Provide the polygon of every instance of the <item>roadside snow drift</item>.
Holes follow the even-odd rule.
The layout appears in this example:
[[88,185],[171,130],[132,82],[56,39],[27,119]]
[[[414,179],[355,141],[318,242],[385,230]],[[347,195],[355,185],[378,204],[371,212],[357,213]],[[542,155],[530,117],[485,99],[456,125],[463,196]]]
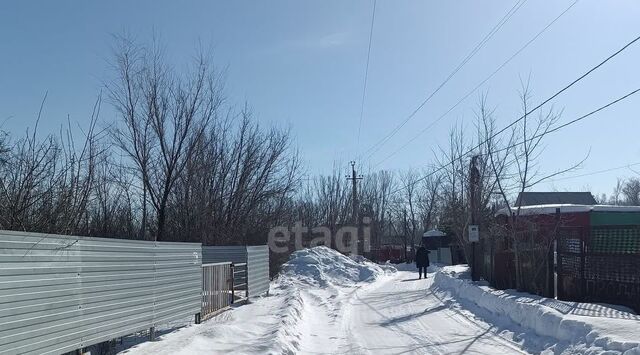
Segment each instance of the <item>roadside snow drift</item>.
[[469,273],[465,265],[441,268],[435,275],[433,289],[449,292],[461,299],[471,302],[496,315],[507,319],[542,336],[554,338],[562,342],[578,346],[575,350],[597,353],[608,351],[630,355],[640,355],[640,316],[608,307],[603,305],[560,301],[511,290],[502,291],[473,283],[467,279]]
[[289,281],[295,280],[296,282],[301,281],[314,286],[325,287],[329,285],[340,286],[351,286],[356,283],[374,281],[377,277],[396,270],[391,266],[379,265],[371,262],[361,256],[349,257],[325,246],[316,247],[297,251],[292,254],[289,261],[283,265],[280,278]]

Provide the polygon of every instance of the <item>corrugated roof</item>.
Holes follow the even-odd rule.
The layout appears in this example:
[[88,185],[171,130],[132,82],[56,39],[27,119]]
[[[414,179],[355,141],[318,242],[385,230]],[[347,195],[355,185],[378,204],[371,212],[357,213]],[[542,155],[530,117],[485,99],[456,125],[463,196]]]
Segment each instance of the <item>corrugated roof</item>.
[[549,205],[550,204],[565,204],[588,205],[596,205],[597,202],[590,192],[524,192],[519,194],[515,206]]
[[[596,211],[599,212],[640,212],[640,206],[626,206],[604,205],[590,205],[568,204],[546,204],[542,205],[521,206],[519,215],[531,215],[554,214],[556,213],[556,209],[560,209],[560,213],[575,213]],[[496,215],[509,215],[509,211],[506,207],[497,211]],[[512,208],[513,213],[516,213],[517,207]]]
[[433,229],[428,231],[423,234],[423,237],[439,237],[446,236],[446,233],[436,229]]

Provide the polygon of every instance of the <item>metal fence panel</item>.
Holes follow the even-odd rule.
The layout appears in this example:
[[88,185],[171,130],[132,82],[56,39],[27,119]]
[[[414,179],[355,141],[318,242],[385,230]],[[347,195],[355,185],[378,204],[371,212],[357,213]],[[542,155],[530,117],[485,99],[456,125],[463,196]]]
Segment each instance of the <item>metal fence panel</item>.
[[[247,297],[253,297],[262,295],[268,292],[269,288],[269,253],[268,246],[264,245],[260,246],[202,246],[203,264],[226,262],[231,262],[236,266],[234,270],[234,281],[236,285],[241,285],[246,282]],[[243,268],[246,268],[246,272],[243,272]]]
[[81,237],[7,231],[0,231],[0,354],[59,354],[143,330],[167,322],[188,317],[200,312],[202,283],[201,274],[201,245],[193,243],[169,243]]
[[264,245],[262,246],[246,246],[247,254],[247,266],[248,298],[256,297],[269,292],[269,251],[268,246]]
[[[234,265],[247,263],[247,251],[245,246],[203,246],[202,249],[203,264],[226,262],[232,262]],[[234,282],[237,284],[241,284],[245,282],[246,274],[238,273],[234,273]]]
[[202,246],[202,252],[203,264],[215,263],[224,262],[231,262],[235,264],[247,262],[247,250],[245,246]]

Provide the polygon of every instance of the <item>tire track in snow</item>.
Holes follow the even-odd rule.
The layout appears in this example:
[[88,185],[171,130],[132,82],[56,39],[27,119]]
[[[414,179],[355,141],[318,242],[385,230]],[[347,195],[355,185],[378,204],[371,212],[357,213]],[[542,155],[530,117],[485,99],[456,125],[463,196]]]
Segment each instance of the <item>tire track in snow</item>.
[[524,353],[517,343],[513,343],[494,332],[492,325],[469,319],[467,315],[450,308],[450,304],[432,294],[429,288],[432,278],[425,280],[414,280],[415,273],[399,272],[396,276],[378,283],[375,289],[370,288],[356,293],[351,305],[355,316],[351,319],[354,336],[361,340],[360,345],[363,353],[416,354],[435,354],[473,352],[499,354]]

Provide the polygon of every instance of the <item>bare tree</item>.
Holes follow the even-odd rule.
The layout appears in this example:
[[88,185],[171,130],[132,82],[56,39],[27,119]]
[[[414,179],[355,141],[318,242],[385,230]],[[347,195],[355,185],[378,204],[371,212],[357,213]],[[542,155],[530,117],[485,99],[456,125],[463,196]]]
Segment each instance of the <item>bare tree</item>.
[[168,65],[161,49],[156,41],[150,48],[140,46],[127,38],[117,38],[118,45],[115,55],[115,66],[117,78],[107,86],[113,103],[119,114],[119,120],[112,132],[115,142],[127,154],[138,173],[143,186],[143,229],[145,225],[147,196],[156,213],[156,223],[155,240],[164,240],[168,203],[176,182],[184,170],[190,157],[201,140],[222,102],[220,77],[215,72],[210,61],[203,53],[199,53],[191,70],[186,73],[179,73]]
[[471,260],[465,236],[465,232],[469,223],[469,211],[467,191],[469,176],[467,168],[469,157],[465,156],[468,149],[462,127],[455,126],[451,131],[449,138],[448,147],[444,148],[440,147],[440,151],[437,160],[441,170],[440,181],[440,191],[441,207],[439,213],[440,226],[449,235],[453,238],[464,253],[466,260]]
[[626,180],[622,186],[621,191],[624,197],[624,204],[632,206],[636,206],[640,205],[640,179],[634,177]]
[[372,228],[372,248],[376,250],[380,250],[381,244],[388,222],[387,218],[391,197],[391,191],[394,185],[394,175],[390,172],[384,171],[372,172],[366,173],[366,179],[363,179],[359,190],[360,198],[359,196],[361,215],[371,218]]
[[440,197],[439,198],[442,177],[430,170],[424,173],[425,178],[423,179],[421,183],[418,201],[420,219],[423,229],[426,230],[433,228],[436,224],[436,215],[438,210]]
[[170,203],[171,218],[174,234],[185,232],[193,238],[206,244],[264,242],[269,228],[285,222],[293,192],[298,188],[300,181],[300,163],[297,150],[292,149],[289,130],[276,129],[263,130],[252,121],[250,113],[246,109],[241,112],[237,134],[233,136],[229,120],[214,121],[207,134],[188,161],[185,173],[181,175],[171,196]]
[[[493,174],[496,179],[497,192],[501,198],[502,202],[511,213],[511,218],[508,218],[509,227],[507,232],[513,252],[515,264],[516,287],[519,289],[540,287],[537,285],[526,285],[522,267],[524,263],[522,259],[526,259],[526,265],[533,265],[528,271],[527,282],[532,282],[536,277],[547,265],[547,256],[553,242],[551,235],[543,243],[543,251],[539,253],[533,249],[533,233],[521,230],[526,219],[520,220],[521,207],[520,203],[514,206],[510,203],[514,197],[519,195],[545,180],[572,170],[576,169],[582,162],[556,172],[545,175],[540,172],[539,163],[539,158],[542,151],[544,139],[562,114],[551,108],[532,117],[530,111],[531,91],[528,82],[523,83],[520,98],[522,105],[523,117],[513,127],[509,137],[506,141],[489,140],[485,146]],[[480,117],[487,137],[495,137],[493,117],[482,102]],[[523,228],[531,229],[531,226]]]
[[623,186],[624,184],[624,180],[620,178],[617,178],[616,184],[614,188],[613,193],[611,197],[612,199],[612,203],[615,205],[620,205],[620,196],[622,193]]
[[42,114],[45,100],[43,100],[34,129],[4,149],[3,161],[0,165],[0,224],[2,228],[69,234],[85,231],[88,221],[87,209],[90,204],[95,183],[95,169],[97,162],[103,151],[98,148],[99,132],[95,131],[100,105],[99,97],[94,106],[93,113],[89,121],[89,126],[81,145],[77,146],[70,123],[65,128],[61,128],[59,136],[51,134],[38,138],[38,123]]
[[418,224],[419,226],[418,216],[419,192],[418,190],[420,186],[418,183],[419,177],[416,171],[412,170],[409,170],[400,176],[400,180],[404,187],[401,191],[402,193],[400,203],[404,204],[403,209],[403,224],[405,233],[407,236],[411,250],[415,251],[415,243],[419,233]]

